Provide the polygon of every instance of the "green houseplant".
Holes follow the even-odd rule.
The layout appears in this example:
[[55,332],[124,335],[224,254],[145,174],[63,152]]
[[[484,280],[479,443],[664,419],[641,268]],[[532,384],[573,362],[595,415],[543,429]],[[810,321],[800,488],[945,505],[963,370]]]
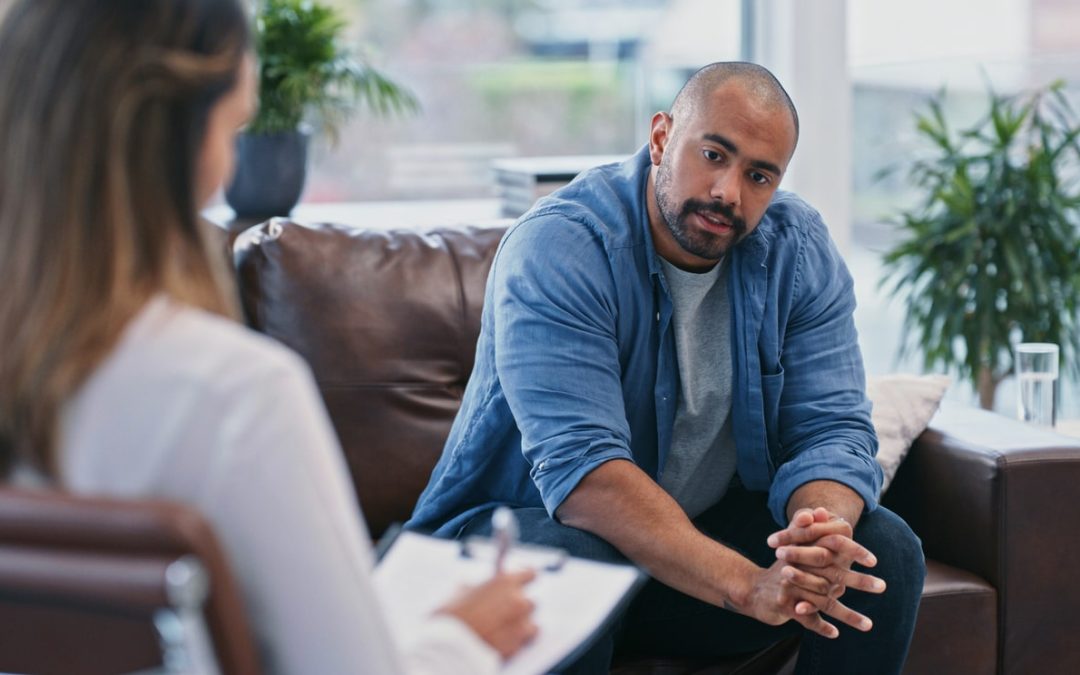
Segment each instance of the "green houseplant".
[[910,178],[924,195],[916,207],[900,213],[897,223],[904,233],[903,240],[885,255],[885,284],[891,282],[891,294],[906,299],[905,336],[900,356],[919,348],[926,368],[953,370],[976,386],[981,406],[992,409],[998,384],[1013,370],[1012,346],[1017,340],[1060,343],[1063,360],[1072,373],[1080,373],[1080,330],[1077,313],[1080,296],[1080,184],[1080,126],[1064,92],[1064,84],[1059,82],[1027,95],[1009,97],[990,92],[989,111],[972,127],[952,132],[943,112],[943,92],[929,102],[929,113],[917,115],[917,130],[929,144],[929,153],[911,163]]
[[239,217],[262,217],[287,214],[298,201],[306,175],[306,159],[311,126],[335,140],[340,126],[361,103],[377,114],[412,111],[418,106],[413,95],[351,52],[342,43],[346,22],[335,8],[310,0],[260,0],[256,16],[255,38],[259,69],[259,111],[247,130],[238,139],[237,170],[225,196]]

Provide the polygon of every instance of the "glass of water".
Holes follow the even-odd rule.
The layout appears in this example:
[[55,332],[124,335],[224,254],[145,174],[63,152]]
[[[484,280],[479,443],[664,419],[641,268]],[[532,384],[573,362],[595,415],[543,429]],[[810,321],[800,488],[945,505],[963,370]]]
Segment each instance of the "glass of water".
[[1019,343],[1015,349],[1015,371],[1019,386],[1018,415],[1020,420],[1042,426],[1053,427],[1055,422],[1055,405],[1056,385],[1059,369],[1059,346],[1052,343]]

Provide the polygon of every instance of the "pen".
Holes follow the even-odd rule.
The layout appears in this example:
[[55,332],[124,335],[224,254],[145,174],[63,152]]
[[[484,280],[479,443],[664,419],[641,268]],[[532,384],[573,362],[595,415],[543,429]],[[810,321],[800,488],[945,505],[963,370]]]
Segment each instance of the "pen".
[[495,575],[502,573],[505,558],[511,547],[515,544],[518,537],[518,523],[511,509],[504,506],[497,507],[492,516],[492,525],[493,539],[496,547],[495,566]]

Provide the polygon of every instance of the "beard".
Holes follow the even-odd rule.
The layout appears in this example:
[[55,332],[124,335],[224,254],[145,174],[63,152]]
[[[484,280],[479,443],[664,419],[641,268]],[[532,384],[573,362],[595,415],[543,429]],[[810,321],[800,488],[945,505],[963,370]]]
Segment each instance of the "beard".
[[[700,258],[711,260],[720,260],[730,247],[735,245],[745,237],[747,229],[745,220],[735,215],[734,210],[726,204],[720,201],[707,202],[691,198],[679,205],[675,203],[670,194],[672,189],[672,179],[669,168],[662,161],[658,168],[655,184],[655,198],[665,224],[680,247],[687,252]],[[732,226],[733,237],[729,239],[690,224],[687,219],[696,212],[704,215],[721,216]]]

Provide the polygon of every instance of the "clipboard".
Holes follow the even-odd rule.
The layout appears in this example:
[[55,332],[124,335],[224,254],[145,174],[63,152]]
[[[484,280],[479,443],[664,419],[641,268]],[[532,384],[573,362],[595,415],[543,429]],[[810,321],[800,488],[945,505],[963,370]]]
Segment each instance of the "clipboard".
[[[560,549],[524,544],[513,547],[506,560],[507,569],[527,566],[537,570],[537,578],[525,591],[536,604],[534,619],[540,628],[537,638],[504,664],[500,672],[509,675],[535,675],[565,668],[582,656],[622,615],[631,600],[648,577],[634,565],[604,563],[572,557]],[[495,545],[485,538],[472,537],[462,541],[441,539],[394,527],[384,535],[376,549],[379,560],[373,575],[375,589],[393,632],[412,630],[459,590],[462,585],[481,583],[491,577]]]

